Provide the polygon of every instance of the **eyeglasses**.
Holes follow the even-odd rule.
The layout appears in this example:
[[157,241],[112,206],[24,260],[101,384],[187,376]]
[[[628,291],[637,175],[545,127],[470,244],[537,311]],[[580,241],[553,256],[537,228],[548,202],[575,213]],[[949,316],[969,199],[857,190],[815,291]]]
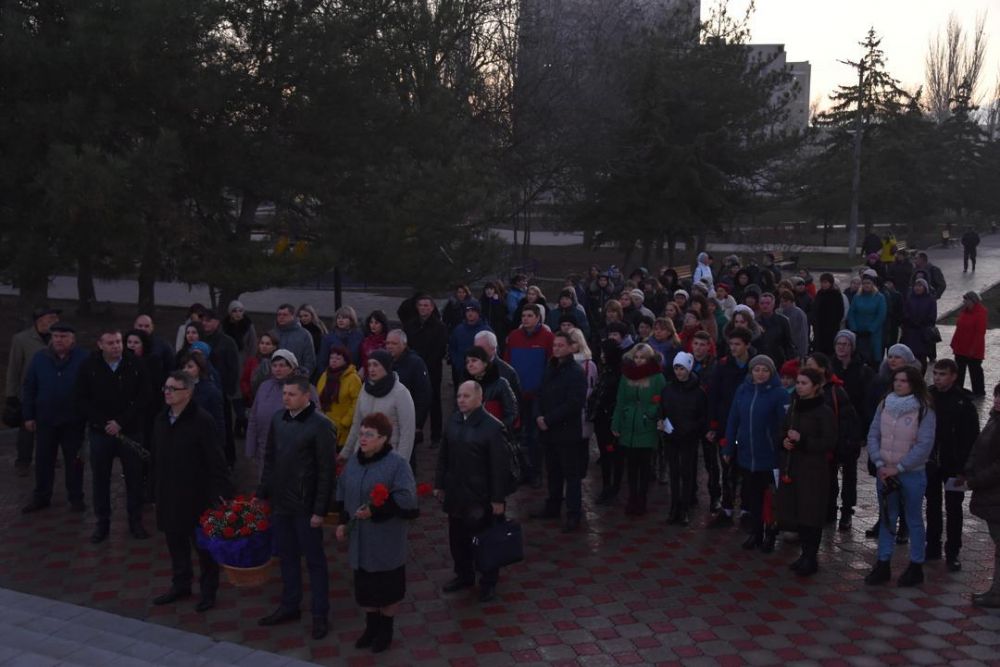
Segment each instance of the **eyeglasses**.
[[359,437],[367,439],[379,438],[381,434],[376,431],[362,430],[359,433]]
[[179,386],[164,385],[161,390],[165,393],[173,393],[177,391],[184,391],[188,389],[187,387]]

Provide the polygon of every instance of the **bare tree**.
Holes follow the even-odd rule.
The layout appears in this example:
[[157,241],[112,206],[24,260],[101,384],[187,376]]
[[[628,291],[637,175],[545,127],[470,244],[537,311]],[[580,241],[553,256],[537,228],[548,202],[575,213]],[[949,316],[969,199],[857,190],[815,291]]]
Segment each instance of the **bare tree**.
[[995,87],[992,92],[990,99],[982,107],[984,113],[985,129],[988,140],[992,141],[1000,139],[1000,67],[998,67]]
[[940,122],[949,117],[952,101],[964,81],[972,92],[972,102],[977,105],[982,101],[982,92],[979,88],[984,64],[988,40],[985,30],[987,15],[983,13],[977,15],[975,26],[970,33],[963,27],[953,12],[942,31],[930,41],[926,58],[926,101],[930,115]]

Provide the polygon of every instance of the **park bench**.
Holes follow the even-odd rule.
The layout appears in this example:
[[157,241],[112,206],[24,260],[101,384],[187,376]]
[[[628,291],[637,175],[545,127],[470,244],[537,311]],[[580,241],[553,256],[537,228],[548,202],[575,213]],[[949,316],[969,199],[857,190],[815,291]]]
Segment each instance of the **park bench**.
[[670,267],[677,275],[678,281],[689,280],[693,277],[693,272],[692,268],[688,265],[681,266]]
[[797,268],[798,260],[798,256],[790,256],[786,259],[783,251],[773,252],[774,266],[780,269],[793,269]]

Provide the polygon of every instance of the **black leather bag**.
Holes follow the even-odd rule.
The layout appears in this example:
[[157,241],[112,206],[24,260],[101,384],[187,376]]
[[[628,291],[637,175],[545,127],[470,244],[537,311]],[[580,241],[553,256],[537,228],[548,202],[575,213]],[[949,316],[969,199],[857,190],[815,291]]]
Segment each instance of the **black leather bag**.
[[482,572],[492,571],[524,560],[522,528],[519,523],[502,518],[472,538],[476,570]]

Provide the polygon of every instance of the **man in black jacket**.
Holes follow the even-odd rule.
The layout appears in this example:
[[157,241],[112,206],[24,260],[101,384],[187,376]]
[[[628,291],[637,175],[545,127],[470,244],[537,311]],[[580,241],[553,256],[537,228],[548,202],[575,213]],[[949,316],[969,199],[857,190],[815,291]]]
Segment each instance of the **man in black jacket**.
[[301,557],[305,556],[309,572],[313,621],[312,638],[321,639],[327,635],[329,606],[327,563],[323,545],[322,527],[324,518],[329,511],[335,483],[334,460],[337,440],[335,426],[311,403],[311,386],[307,377],[294,376],[286,380],[283,389],[283,410],[276,413],[272,419],[266,447],[262,477],[257,493],[258,497],[270,499],[272,508],[272,525],[281,567],[283,586],[281,604],[275,612],[259,620],[259,625],[268,626],[299,619],[302,595],[301,574]]
[[482,331],[477,333],[474,339],[475,346],[482,348],[487,354],[489,363],[496,366],[501,377],[505,379],[510,386],[519,405],[521,400],[521,387],[519,378],[516,370],[498,355],[498,341],[494,332],[490,331]]
[[930,390],[937,419],[934,450],[926,466],[927,481],[926,498],[927,535],[926,560],[939,560],[942,555],[942,537],[943,529],[942,504],[943,499],[947,523],[947,536],[944,546],[944,554],[948,570],[954,572],[961,570],[959,555],[962,544],[963,510],[964,492],[947,490],[946,484],[950,480],[961,480],[970,451],[980,432],[979,416],[971,394],[957,384],[958,369],[953,359],[940,359],[933,366],[933,385]]
[[551,358],[546,366],[543,379],[535,404],[535,417],[545,454],[548,483],[548,496],[542,509],[532,514],[532,518],[559,518],[565,485],[566,517],[562,529],[563,533],[573,532],[579,527],[582,513],[582,493],[581,482],[585,468],[584,464],[586,453],[583,448],[582,417],[586,399],[587,379],[579,364],[574,359],[570,334],[560,331],[554,334]]
[[[721,473],[719,447],[705,438],[708,424],[708,414],[706,410],[706,422],[704,431],[699,436],[703,459],[703,464],[706,472],[711,514],[717,513],[721,508]],[[717,365],[717,359],[710,353],[712,340],[708,332],[700,331],[694,334],[691,340],[691,354],[693,358],[693,365],[691,371],[697,378],[706,397]],[[696,484],[691,487],[689,496],[686,500],[686,504],[689,509],[698,505]],[[694,466],[697,471],[697,453],[696,451]]]
[[970,226],[962,236],[961,241],[963,248],[963,273],[967,272],[971,259],[972,271],[975,272],[976,266],[976,260],[977,248],[981,240],[977,232]]
[[[435,302],[429,295],[423,294],[415,298],[416,317],[404,322],[403,329],[407,337],[409,347],[423,359],[427,369],[431,392],[429,408],[431,427],[431,437],[432,443],[440,442],[442,431],[442,417],[441,390],[443,371],[443,362],[447,352],[448,336],[447,328],[442,321]],[[422,428],[423,422],[417,425]]]
[[120,459],[125,479],[129,529],[135,539],[145,539],[149,537],[142,524],[142,462],[138,451],[125,442],[124,438],[134,443],[142,438],[145,412],[149,407],[151,386],[144,367],[130,354],[125,354],[121,331],[107,328],[99,334],[98,349],[81,366],[76,391],[79,412],[86,419],[93,481],[94,511],[98,522],[90,541],[96,544],[108,539],[111,510],[110,486],[114,457]]
[[762,332],[756,343],[757,353],[769,356],[779,368],[787,360],[796,357],[796,348],[792,337],[790,324],[788,318],[782,314],[775,312],[775,298],[773,294],[766,292],[761,295],[759,303],[759,312],[756,318],[757,323],[761,326]]
[[222,434],[218,432],[214,418],[192,401],[194,380],[181,371],[175,371],[164,380],[163,390],[166,407],[156,418],[153,427],[157,527],[164,533],[172,565],[171,589],[153,600],[154,605],[166,605],[191,596],[193,573],[191,558],[192,545],[197,550],[200,566],[200,599],[194,608],[200,613],[214,607],[219,583],[219,566],[207,551],[194,545],[194,531],[203,512],[223,498],[230,498],[232,492],[222,448]]
[[[506,442],[507,436],[503,424],[484,410],[482,387],[470,379],[460,385],[457,392],[457,410],[453,412],[446,426],[438,456],[433,495],[443,502],[443,509],[448,514],[450,551],[454,561],[455,577],[442,588],[446,594],[474,586],[475,581],[474,558],[472,538],[487,528],[496,516],[503,516],[511,463]],[[480,572],[480,602],[495,600],[499,570]]]
[[408,347],[408,336],[402,329],[394,329],[388,332],[386,339],[386,350],[392,355],[393,361],[392,366],[402,384],[408,389],[413,400],[416,425],[416,431],[414,445],[410,458],[411,470],[416,474],[417,445],[423,442],[423,430],[432,400],[432,391],[428,370],[424,361],[418,354]]
[[210,361],[219,373],[222,381],[223,411],[225,426],[224,440],[226,460],[231,468],[235,462],[235,446],[234,423],[232,408],[232,399],[239,395],[239,381],[241,372],[238,347],[235,341],[223,332],[219,316],[213,311],[206,311],[202,316],[202,325],[204,329],[204,342],[211,346]]

